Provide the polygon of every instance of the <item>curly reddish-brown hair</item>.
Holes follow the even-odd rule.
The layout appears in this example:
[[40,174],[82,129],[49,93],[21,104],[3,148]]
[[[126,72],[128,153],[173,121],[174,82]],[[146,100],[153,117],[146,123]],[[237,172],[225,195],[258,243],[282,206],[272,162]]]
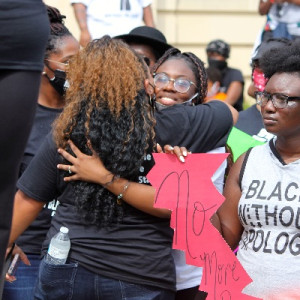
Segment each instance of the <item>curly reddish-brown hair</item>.
[[[107,169],[114,174],[136,182],[145,153],[152,150],[154,137],[154,121],[148,99],[144,87],[144,82],[147,77],[147,68],[141,59],[123,42],[106,37],[93,41],[76,55],[70,63],[67,77],[70,85],[66,95],[66,105],[64,111],[56,121],[54,128],[54,136],[57,146],[67,148],[67,140],[71,139],[79,149],[85,153],[90,154],[89,143],[101,159]],[[85,219],[94,224],[108,224],[115,219],[120,220],[123,213],[123,206],[117,205],[116,196],[100,185],[78,181],[72,183],[74,187],[76,206]]]

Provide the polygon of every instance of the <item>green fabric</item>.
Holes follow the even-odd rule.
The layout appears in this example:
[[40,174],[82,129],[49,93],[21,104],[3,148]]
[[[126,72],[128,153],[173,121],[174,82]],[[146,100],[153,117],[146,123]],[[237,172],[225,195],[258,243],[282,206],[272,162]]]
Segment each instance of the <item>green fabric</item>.
[[255,146],[264,144],[264,142],[259,141],[255,139],[251,136],[244,132],[234,127],[233,127],[229,135],[227,142],[227,144],[231,150],[233,157],[233,161],[235,162],[238,158],[239,156],[245,152],[250,148]]

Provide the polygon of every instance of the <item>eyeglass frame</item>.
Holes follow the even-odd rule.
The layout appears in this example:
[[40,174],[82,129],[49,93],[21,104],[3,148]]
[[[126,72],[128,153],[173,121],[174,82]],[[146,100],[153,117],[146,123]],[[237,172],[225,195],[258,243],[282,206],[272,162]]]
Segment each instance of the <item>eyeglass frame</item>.
[[[171,78],[166,74],[162,72],[163,73],[156,73],[154,72],[153,74],[154,84],[156,87],[155,80],[155,76],[159,74],[163,74],[168,78],[168,82],[164,87],[168,85],[171,80],[173,82],[174,87],[177,92],[182,94],[187,93],[190,89],[192,84],[193,86],[194,84],[195,88],[197,88],[196,84],[193,82],[187,79],[183,78],[177,78],[175,79]],[[178,80],[184,80],[190,84],[188,88],[185,92],[181,92],[176,89],[175,84],[175,82]]]
[[[256,103],[256,104],[261,105],[259,106],[264,107],[268,102],[270,99],[272,102],[273,106],[279,109],[282,109],[288,107],[289,105],[288,106],[289,101],[291,101],[300,100],[300,96],[298,97],[294,96],[290,96],[280,93],[273,93],[271,94],[264,91],[258,91],[254,92]],[[278,107],[278,104],[275,103],[273,97],[275,95],[279,95],[284,97],[287,98],[283,100],[283,107]],[[257,98],[260,94],[261,97],[263,95],[268,98],[267,99],[266,103],[263,105],[261,100],[260,102]]]
[[53,60],[48,59],[44,59],[50,62],[52,62],[64,65],[66,67],[70,66],[69,65],[69,62],[65,63]]

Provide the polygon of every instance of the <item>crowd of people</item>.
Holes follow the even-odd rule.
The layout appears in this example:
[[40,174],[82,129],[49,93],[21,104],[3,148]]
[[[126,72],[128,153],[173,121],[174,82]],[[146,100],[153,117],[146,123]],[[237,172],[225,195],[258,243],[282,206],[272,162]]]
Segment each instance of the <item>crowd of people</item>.
[[[300,299],[300,283],[297,275],[299,255],[299,210],[300,114],[300,44],[293,26],[273,17],[280,12],[290,13],[288,5],[299,6],[281,1],[259,0],[259,13],[269,15],[261,40],[252,57],[252,82],[246,91],[257,103],[243,112],[244,79],[241,71],[228,66],[227,60],[230,55],[230,45],[222,39],[212,40],[206,47],[208,66],[194,53],[181,51],[169,44],[163,33],[154,27],[150,0],[136,1],[112,1],[102,9],[103,1],[71,0],[81,30],[80,41],[76,40],[64,23],[65,16],[56,8],[44,5],[41,0],[25,0],[18,10],[6,0],[0,6],[18,19],[22,10],[22,20],[14,25],[32,26],[32,14],[39,17],[38,40],[34,53],[25,48],[23,55],[17,47],[17,40],[25,37],[17,35],[10,47],[20,56],[19,60],[0,47],[3,77],[0,81],[1,96],[16,98],[17,102],[29,100],[32,108],[29,116],[24,114],[9,127],[19,134],[18,141],[10,141],[7,148],[2,149],[3,170],[11,169],[11,177],[1,181],[10,188],[1,190],[1,207],[14,211],[0,222],[5,222],[0,265],[2,272],[0,291],[3,300],[55,299],[152,300],[205,300],[208,294],[199,290],[203,268],[186,264],[185,252],[172,249],[173,231],[170,226],[171,210],[154,208],[155,190],[148,181],[146,175],[154,165],[153,152],[164,152],[175,155],[182,164],[190,153],[231,153],[243,145],[243,152],[232,165],[231,160],[224,161],[212,177],[216,189],[226,197],[224,203],[213,216],[211,221],[231,248],[237,251],[237,258],[253,281],[242,291],[248,295],[267,300]],[[52,265],[46,259],[51,239],[62,227],[68,227],[71,245],[66,264]],[[235,130],[261,142],[259,146],[232,144],[228,143]],[[8,263],[15,254],[20,255],[21,261],[15,274],[6,274],[8,264],[3,265],[5,256]],[[127,24],[118,33],[113,25],[117,19]],[[1,104],[4,123],[11,107]],[[13,89],[12,80],[20,82],[22,95]],[[0,18],[0,24],[6,24],[6,18]],[[6,143],[6,131],[0,141]],[[145,26],[138,26],[143,18]],[[18,153],[11,150],[18,145]]]

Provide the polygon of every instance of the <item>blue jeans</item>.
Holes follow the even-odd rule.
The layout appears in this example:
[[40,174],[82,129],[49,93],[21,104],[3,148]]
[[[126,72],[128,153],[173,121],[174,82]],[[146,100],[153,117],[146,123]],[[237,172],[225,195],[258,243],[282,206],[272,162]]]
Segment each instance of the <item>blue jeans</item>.
[[109,278],[93,273],[80,266],[77,262],[73,262],[62,265],[52,265],[42,260],[40,266],[38,283],[35,292],[34,299],[43,300],[47,299],[48,300],[99,300],[174,300],[175,293],[171,291],[122,281]]
[[12,283],[5,282],[2,300],[33,300],[34,291],[37,280],[38,275],[39,265],[41,261],[40,259],[40,255],[27,255],[28,259],[30,260],[31,266],[26,266],[21,260],[15,274],[17,280]]

